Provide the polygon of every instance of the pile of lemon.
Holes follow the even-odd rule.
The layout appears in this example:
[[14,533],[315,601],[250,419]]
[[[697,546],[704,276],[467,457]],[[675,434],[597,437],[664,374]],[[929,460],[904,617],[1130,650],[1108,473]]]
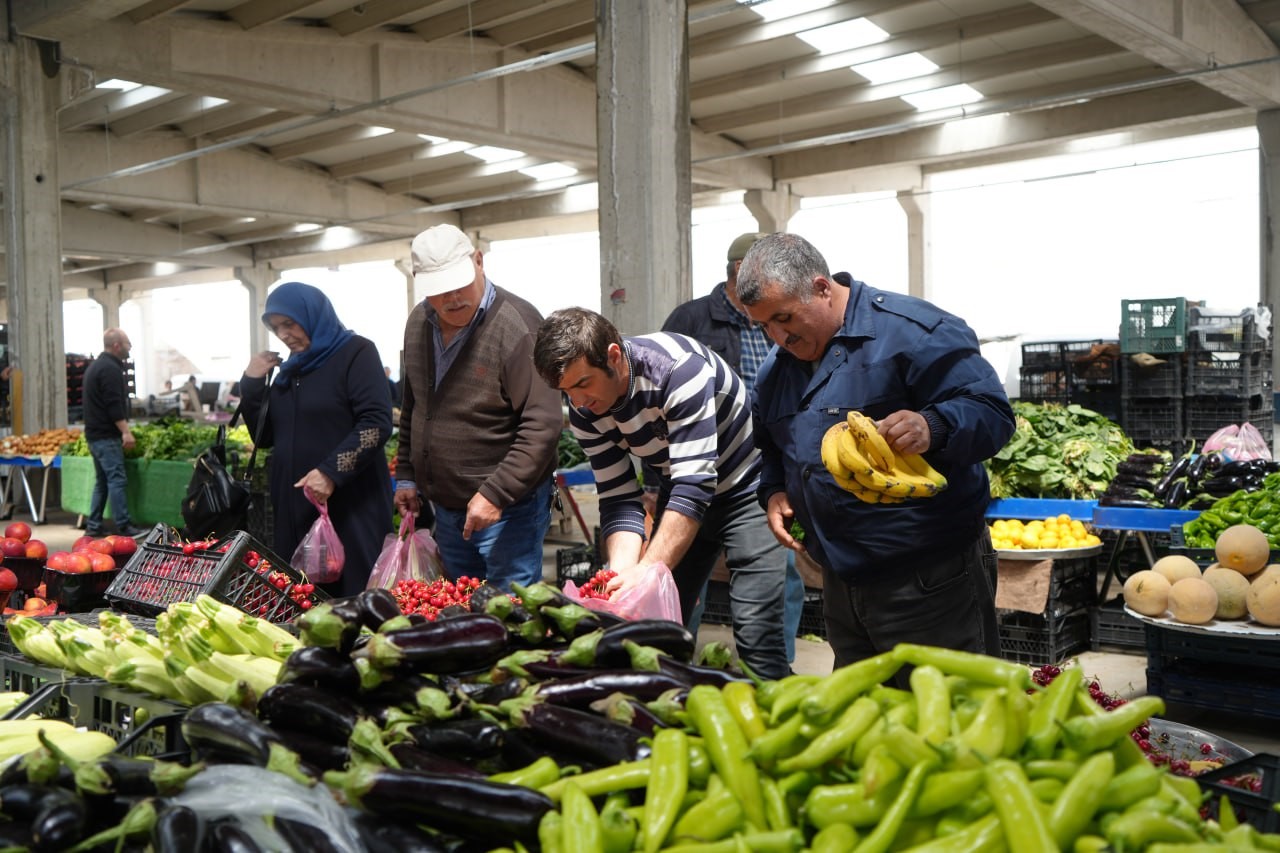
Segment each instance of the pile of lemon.
[[1088,531],[1081,521],[1072,519],[1066,513],[1026,522],[1018,519],[1000,519],[990,523],[990,533],[995,550],[1050,550],[1084,548],[1101,544],[1100,538]]

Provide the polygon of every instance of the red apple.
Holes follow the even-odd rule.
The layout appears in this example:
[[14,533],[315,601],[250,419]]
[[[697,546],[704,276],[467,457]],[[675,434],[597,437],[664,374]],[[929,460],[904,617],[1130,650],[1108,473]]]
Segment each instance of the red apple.
[[88,543],[84,549],[75,549],[90,551],[110,555],[112,548],[111,543],[105,539],[95,539]]
[[46,559],[49,553],[46,543],[37,539],[29,539],[25,545],[25,557],[35,559]]
[[18,521],[10,524],[5,528],[4,535],[7,538],[15,538],[25,542],[31,538],[32,530],[30,526],[24,522]]
[[70,550],[73,552],[81,550],[87,546],[90,543],[94,541],[94,537],[86,535],[83,535],[76,539]]
[[109,555],[95,552],[88,554],[90,561],[91,571],[97,572],[106,571],[111,571],[116,569],[114,558]]
[[67,560],[70,556],[70,552],[64,551],[56,551],[49,555],[46,564],[47,568],[53,569],[61,571],[65,571],[67,566]]
[[25,557],[26,545],[24,540],[11,537],[7,537],[0,541],[0,553],[5,557]]
[[73,552],[67,556],[65,571],[73,573],[86,573],[92,570],[91,554],[80,550],[79,552]]
[[137,543],[133,538],[126,536],[113,534],[106,537],[106,541],[110,542],[112,547],[111,554],[115,556],[129,556],[133,554],[137,551]]

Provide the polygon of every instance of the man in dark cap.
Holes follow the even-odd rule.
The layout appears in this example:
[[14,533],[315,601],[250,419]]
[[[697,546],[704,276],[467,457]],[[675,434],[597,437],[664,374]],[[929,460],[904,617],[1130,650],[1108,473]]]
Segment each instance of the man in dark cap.
[[[763,330],[755,326],[742,309],[737,294],[737,273],[742,260],[755,242],[765,235],[757,232],[747,232],[734,239],[727,252],[726,280],[716,285],[709,295],[691,300],[675,308],[663,324],[662,331],[683,334],[702,343],[722,357],[742,378],[750,395],[754,387],[756,373],[773,345]],[[786,551],[779,556],[787,564],[783,612],[788,660],[794,660],[794,645],[804,601],[804,584],[795,566],[794,552]],[[731,568],[731,603],[753,593],[748,592],[742,578],[734,579]],[[701,614],[701,605],[693,618],[695,626]],[[699,601],[705,601],[705,588]]]

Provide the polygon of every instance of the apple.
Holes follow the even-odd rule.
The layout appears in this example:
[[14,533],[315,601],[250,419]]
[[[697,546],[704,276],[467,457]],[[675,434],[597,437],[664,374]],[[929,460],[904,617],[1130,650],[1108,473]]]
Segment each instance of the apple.
[[106,537],[106,540],[112,545],[111,554],[114,556],[129,556],[133,554],[137,551],[137,542],[131,537],[113,534]]
[[73,552],[67,556],[65,571],[72,573],[86,573],[92,571],[92,564],[90,554],[82,551],[77,552]]
[[5,537],[0,543],[0,553],[5,557],[25,557],[26,545],[24,540],[11,537]]
[[76,551],[86,551],[107,554],[111,554],[111,543],[104,539],[93,539],[84,546],[72,549]]
[[30,539],[25,544],[25,556],[29,558],[42,560],[47,558],[49,553],[46,543],[37,539]]
[[24,522],[18,521],[10,524],[5,528],[4,535],[7,538],[15,538],[25,542],[31,538],[32,530],[30,526]]
[[94,552],[88,554],[91,571],[95,572],[112,571],[116,569],[114,558],[107,554]]
[[90,543],[94,541],[94,537],[86,535],[83,535],[76,539],[71,548],[72,553],[83,549]]
[[18,582],[16,575],[10,570],[6,568],[0,568],[0,593],[8,593],[17,588]]
[[70,556],[70,552],[60,550],[54,552],[48,556],[45,567],[60,571],[66,571],[67,564],[67,560]]
[[48,606],[48,602],[41,598],[32,595],[25,600],[22,610],[28,613],[43,610]]

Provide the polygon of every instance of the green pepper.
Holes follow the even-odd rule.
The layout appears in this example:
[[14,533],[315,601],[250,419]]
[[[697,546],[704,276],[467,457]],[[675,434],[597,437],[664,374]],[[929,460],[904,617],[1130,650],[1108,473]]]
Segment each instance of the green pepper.
[[1055,778],[1066,783],[1078,772],[1080,766],[1077,762],[1060,759],[1034,759],[1023,762],[1023,768],[1029,779],[1044,778]]
[[768,830],[783,830],[792,828],[794,824],[791,818],[791,812],[784,795],[777,781],[770,776],[762,776],[761,781],[761,788],[764,801],[767,825]]
[[968,727],[961,732],[957,739],[962,746],[976,753],[983,759],[999,758],[1005,744],[1007,717],[1004,690],[1000,690],[987,695],[978,713]]
[[1058,849],[1041,809],[1020,766],[1012,760],[1000,758],[990,762],[984,769],[987,791],[991,797],[1003,828],[1006,842],[1010,851],[1049,851]]
[[820,830],[811,841],[809,848],[810,853],[847,853],[854,848],[858,840],[858,832],[848,824],[834,823]]
[[796,829],[787,830],[749,833],[720,841],[707,843],[680,845],[668,848],[666,853],[741,853],[746,850],[752,853],[793,853],[802,849],[804,845],[803,833]]
[[563,850],[562,843],[562,836],[563,818],[560,812],[553,810],[548,810],[539,821],[538,831],[539,845],[542,851],[549,853],[559,853]]
[[780,725],[768,730],[749,747],[749,756],[764,768],[772,767],[779,758],[794,755],[805,746],[801,731],[805,725],[804,717],[796,713]]
[[603,853],[626,853],[633,850],[638,833],[637,821],[628,810],[628,794],[622,793],[609,795],[600,812],[600,820],[603,842]]
[[651,768],[645,798],[645,815],[641,829],[642,850],[653,853],[659,849],[674,825],[688,786],[688,743],[685,731],[674,728],[663,728],[654,735],[650,760]]
[[966,821],[953,832],[946,833],[939,831],[935,839],[911,848],[911,853],[993,853],[1005,850],[1003,830],[998,816],[991,814],[972,822]]
[[1029,781],[1029,786],[1038,800],[1043,803],[1052,804],[1063,791],[1065,784],[1060,780],[1046,777]]
[[924,785],[912,808],[911,816],[918,818],[933,816],[968,801],[983,785],[983,775],[981,769],[963,769],[934,772],[925,779]]
[[582,850],[595,851],[602,850],[604,845],[603,833],[599,816],[589,796],[571,780],[565,787],[561,804],[562,821],[560,841],[562,851]]
[[941,763],[944,748],[948,756],[954,753],[954,746],[949,741],[934,748],[911,729],[898,723],[890,722],[886,728],[884,737],[873,751],[883,746],[896,761],[904,767],[910,767],[920,763],[929,763],[935,766]]
[[845,823],[855,827],[867,827],[876,825],[883,817],[892,803],[898,786],[881,787],[874,795],[869,795],[861,783],[843,783],[845,784],[820,785],[813,788],[805,800],[803,811],[810,823],[820,830],[833,823]]
[[1023,689],[1030,687],[1030,672],[1026,666],[976,653],[915,644],[903,644],[896,646],[893,653],[904,663],[915,666],[934,665],[945,674],[961,676],[970,680],[999,687],[1007,687],[1011,681]]
[[1155,842],[1192,843],[1201,840],[1193,826],[1171,815],[1147,811],[1133,811],[1119,815],[1110,824],[1104,834],[1113,845],[1125,850],[1143,850]]
[[561,770],[556,761],[548,756],[543,756],[526,766],[510,771],[493,774],[488,777],[490,781],[501,782],[533,788],[541,788],[551,784],[560,778]]
[[932,763],[922,762],[912,767],[908,773],[896,797],[874,829],[863,839],[855,849],[854,853],[886,853],[890,848],[922,788],[925,776],[932,768]]
[[690,807],[679,817],[673,829],[673,838],[678,841],[714,841],[729,836],[743,825],[744,815],[743,810],[735,794],[726,787],[710,794],[698,803]]
[[1037,698],[1030,714],[1027,742],[1028,750],[1034,758],[1046,759],[1051,756],[1061,734],[1060,723],[1066,718],[1083,679],[1083,674],[1079,667],[1066,667],[1060,673]]
[[861,767],[858,779],[867,795],[873,796],[876,792],[885,787],[896,784],[902,777],[905,771],[904,765],[897,760],[891,752],[891,738],[876,746],[869,754],[866,761]]
[[842,713],[832,725],[816,737],[799,753],[779,760],[775,768],[778,773],[785,774],[818,767],[846,752],[881,718],[880,709],[876,702],[868,697],[860,697]]
[[745,682],[731,682],[723,687],[722,691],[727,707],[749,742],[753,742],[763,735],[766,729],[764,719],[756,700],[756,689],[753,684]]
[[1157,792],[1160,787],[1161,772],[1146,760],[1141,764],[1136,764],[1119,773],[1115,774],[1105,788],[1099,808],[1106,810],[1117,810],[1126,808]]
[[1164,700],[1156,696],[1143,696],[1134,699],[1102,715],[1091,717],[1076,716],[1063,723],[1063,740],[1068,747],[1082,754],[1091,754],[1110,746],[1149,718],[1163,713],[1165,706]]
[[946,678],[938,668],[930,665],[914,667],[909,676],[910,685],[916,698],[917,712],[917,722],[916,731],[925,741],[935,744],[940,743],[951,735],[951,698]]
[[818,724],[825,724],[839,714],[859,696],[892,677],[901,668],[901,660],[891,651],[858,661],[838,669],[809,691],[801,703],[801,711],[809,721]]
[[812,688],[823,679],[819,675],[790,675],[778,681],[762,683],[757,689],[756,701],[760,707],[770,712],[770,722],[775,725],[785,717],[794,712]]
[[686,710],[699,734],[715,768],[730,790],[740,797],[747,820],[759,828],[767,825],[757,765],[749,758],[746,737],[731,715],[719,689],[709,685],[696,685],[690,689],[686,704]]
[[646,787],[649,779],[651,764],[649,759],[627,762],[602,768],[575,776],[567,776],[538,789],[555,802],[562,799],[565,788],[570,780],[589,797],[593,797],[621,790]]

